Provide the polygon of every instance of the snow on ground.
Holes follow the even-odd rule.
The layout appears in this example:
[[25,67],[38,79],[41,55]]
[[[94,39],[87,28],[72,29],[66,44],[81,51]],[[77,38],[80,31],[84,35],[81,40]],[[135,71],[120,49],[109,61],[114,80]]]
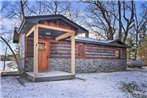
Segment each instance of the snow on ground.
[[[122,72],[102,73],[87,73],[77,74],[76,76],[77,78],[73,80],[52,81],[44,82],[36,82],[36,83],[29,81],[25,80],[25,86],[23,86],[17,81],[16,76],[10,77],[2,77],[1,86],[3,87],[1,88],[2,94],[2,98],[129,98],[127,97],[131,98],[132,96],[127,94],[119,89],[121,85],[119,84],[122,82],[128,83],[130,82],[134,82],[140,84],[145,84],[147,87],[147,68],[145,69],[139,69],[126,71]],[[147,97],[147,90],[145,94]]]
[[[17,66],[15,62],[16,61],[6,61],[5,65],[6,64],[5,70],[8,71],[17,71]],[[4,62],[5,61],[0,61],[0,72],[3,70]]]

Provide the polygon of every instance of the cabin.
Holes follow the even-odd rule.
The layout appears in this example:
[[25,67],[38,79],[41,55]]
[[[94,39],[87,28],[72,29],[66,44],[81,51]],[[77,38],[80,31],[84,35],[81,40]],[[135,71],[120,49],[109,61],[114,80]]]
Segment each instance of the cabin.
[[[25,72],[28,78],[34,81],[57,80],[67,79],[71,79],[74,78],[76,73],[91,72],[104,72],[117,71],[121,71],[126,69],[126,49],[128,46],[119,40],[105,41],[101,41],[96,39],[88,38],[89,33],[88,30],[77,24],[65,17],[61,15],[47,15],[43,16],[26,16],[18,29],[15,28],[14,33],[13,42],[18,44],[19,48],[19,68],[24,72]],[[79,37],[77,36],[81,34],[85,34],[85,37]]]

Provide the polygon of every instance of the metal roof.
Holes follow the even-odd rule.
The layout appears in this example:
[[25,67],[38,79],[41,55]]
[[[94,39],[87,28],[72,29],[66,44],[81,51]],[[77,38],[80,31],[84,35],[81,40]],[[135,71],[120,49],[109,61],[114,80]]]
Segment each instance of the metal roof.
[[[117,39],[115,40],[109,40],[111,41],[104,40],[100,40],[92,38],[78,37],[75,38],[76,42],[78,42],[90,44],[102,45],[107,46],[120,47],[124,48],[122,47],[127,48],[131,47],[127,45],[121,41]],[[66,39],[69,40],[71,39]]]
[[28,16],[24,17],[24,19],[19,28],[18,32],[25,33],[29,31],[35,24],[42,20],[60,20],[77,29],[76,34],[81,33],[88,33],[88,30],[87,30],[81,26],[77,24],[69,19],[62,15],[42,15],[40,16]]

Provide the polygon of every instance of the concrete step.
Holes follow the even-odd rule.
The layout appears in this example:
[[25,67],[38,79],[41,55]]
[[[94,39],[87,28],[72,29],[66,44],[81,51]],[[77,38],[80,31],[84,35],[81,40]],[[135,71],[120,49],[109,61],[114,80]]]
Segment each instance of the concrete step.
[[50,81],[54,81],[65,80],[74,79],[75,77],[76,76],[69,73],[64,73],[64,75],[62,71],[60,75],[59,71],[56,75],[56,73],[52,74],[54,73],[50,73],[46,72],[48,73],[42,73],[46,75],[42,75],[38,74],[40,75],[36,78],[34,78],[32,73],[30,74],[31,73],[26,73],[27,78],[30,80],[37,82]]

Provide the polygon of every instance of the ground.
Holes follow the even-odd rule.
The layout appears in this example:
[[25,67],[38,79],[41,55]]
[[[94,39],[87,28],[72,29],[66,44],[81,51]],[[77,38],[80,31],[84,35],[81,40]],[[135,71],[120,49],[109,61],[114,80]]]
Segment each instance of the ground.
[[25,81],[25,85],[24,86],[19,83],[17,79],[18,78],[17,76],[9,77],[2,77],[1,82],[1,93],[3,98],[71,98],[69,97],[76,98],[147,98],[147,68],[143,68],[141,69],[130,69],[126,71],[121,72],[101,73],[86,73],[78,74],[76,75],[76,79],[71,80],[53,81],[43,82],[39,82],[35,83],[30,81],[24,80]]
[[[17,71],[17,66],[15,62],[16,61],[6,61],[6,65],[5,70],[10,71]],[[4,66],[4,62],[2,61],[0,61],[0,73],[2,71]]]

